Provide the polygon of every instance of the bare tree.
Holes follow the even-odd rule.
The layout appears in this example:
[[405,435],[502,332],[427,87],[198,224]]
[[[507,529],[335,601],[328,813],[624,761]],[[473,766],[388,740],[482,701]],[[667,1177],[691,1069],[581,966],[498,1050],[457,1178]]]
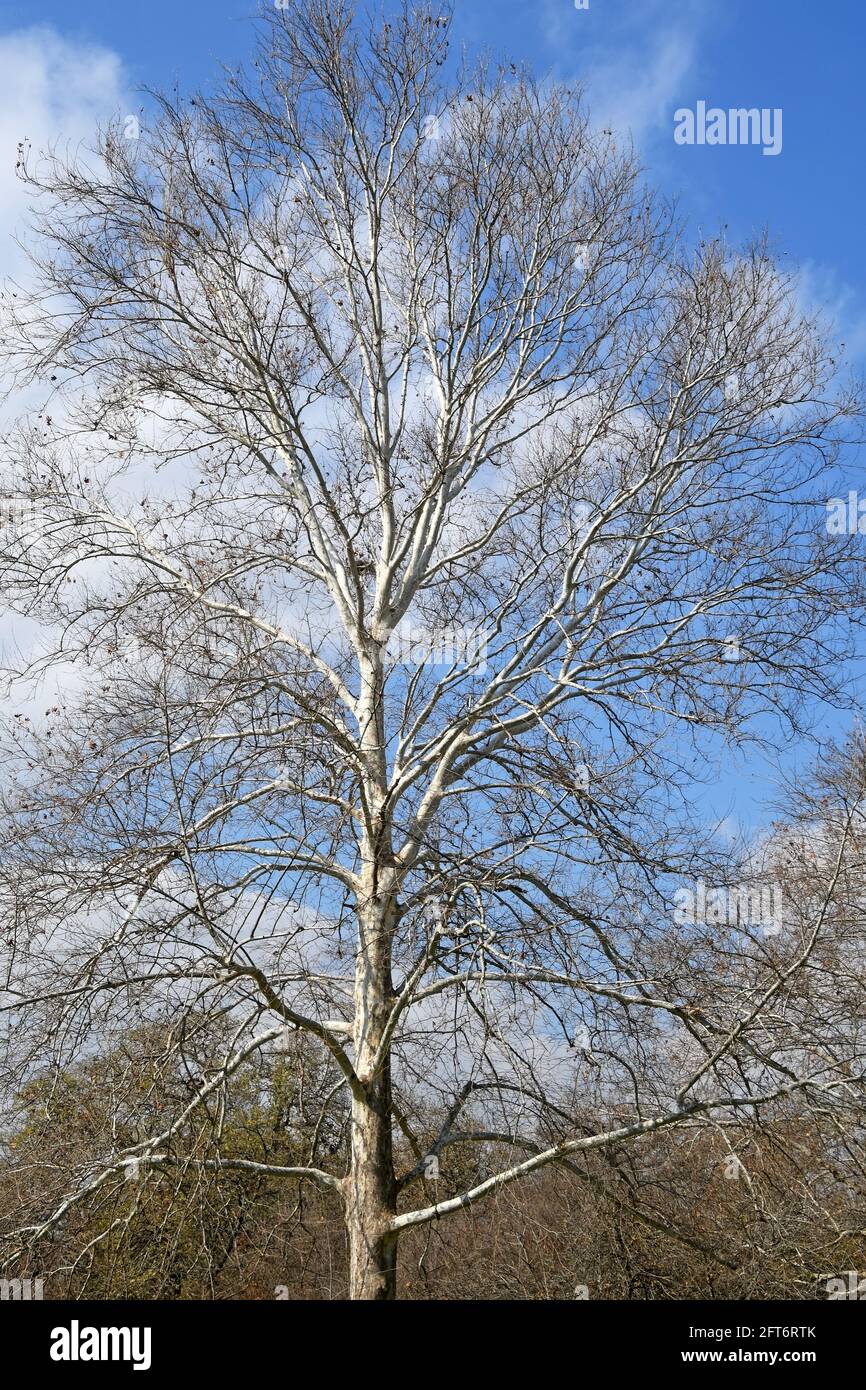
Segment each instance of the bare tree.
[[[173,1018],[164,1064],[171,1097],[183,1056],[196,1057],[188,1100],[155,1119],[132,1085],[115,1100],[135,1144],[95,1146],[37,1220],[7,1234],[12,1254],[59,1233],[71,1208],[129,1177],[237,1166],[220,1148],[235,1078],[300,1029],[323,1054],[308,1162],[269,1171],[323,1187],[343,1203],[354,1298],[393,1297],[398,1238],[552,1162],[569,1163],[668,1127],[717,1129],[792,1104],[850,1108],[856,1090],[832,1003],[806,1027],[808,973],[831,922],[828,885],[809,916],[768,937],[748,917],[677,920],[673,892],[699,878],[736,886],[767,874],[694,822],[691,795],[737,744],[800,732],[810,697],[831,698],[863,586],[854,547],[822,531],[828,476],[860,413],[819,326],[798,311],[793,282],[761,242],[737,252],[719,238],[691,245],[613,136],[590,125],[580,94],[489,63],[449,74],[449,19],[396,6],[388,18],[353,18],[343,0],[312,0],[279,8],[265,23],[252,76],[230,70],[217,95],[153,99],[150,118],[107,128],[92,153],[20,155],[34,197],[36,288],[8,287],[3,300],[10,379],[30,403],[7,447],[6,488],[17,509],[3,541],[4,592],[26,624],[5,739],[2,985],[9,1087],[95,1051],[121,1026]],[[437,1167],[472,1142],[513,1160],[439,1201]],[[201,1065],[200,1019],[230,1024],[231,1041]],[[344,1107],[349,1141],[345,1172],[324,1140]],[[186,1146],[206,1116],[212,1149]]]

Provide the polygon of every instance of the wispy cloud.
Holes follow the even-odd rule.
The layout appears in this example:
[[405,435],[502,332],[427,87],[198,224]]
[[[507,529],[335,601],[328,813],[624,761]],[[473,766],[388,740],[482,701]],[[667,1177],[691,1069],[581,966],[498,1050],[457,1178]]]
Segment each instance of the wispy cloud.
[[798,302],[805,312],[820,315],[831,325],[840,342],[840,351],[846,360],[862,364],[866,357],[866,314],[863,309],[863,295],[853,287],[845,283],[832,267],[807,260],[799,267],[798,288]]
[[[96,123],[128,107],[121,61],[118,55],[103,47],[69,41],[49,27],[40,26],[0,34],[0,280],[10,276],[26,284],[29,268],[25,255],[13,238],[26,234],[27,211],[32,195],[16,175],[19,142],[29,141],[35,153],[52,145],[72,152],[83,143],[92,143]],[[45,633],[38,623],[24,617],[0,612],[0,661],[15,664],[18,653],[33,653]],[[77,677],[69,667],[58,680],[56,673],[41,691],[52,699],[60,688],[68,695]],[[20,690],[6,703],[6,710],[31,708],[34,692]],[[4,423],[26,403],[21,397],[0,412],[0,423]]]
[[629,131],[636,145],[640,145],[670,125],[672,109],[695,62],[695,41],[693,35],[673,30],[655,38],[650,47],[639,55],[632,51],[626,51],[607,60],[602,59],[584,73],[591,108],[596,122],[619,132]]
[[10,234],[21,230],[30,196],[15,175],[18,142],[29,139],[34,151],[55,144],[73,149],[84,141],[92,140],[95,124],[128,105],[120,57],[106,48],[67,40],[49,27],[36,27],[0,34],[0,276],[19,272],[24,261]]
[[618,132],[629,132],[637,146],[645,145],[661,131],[669,128],[673,106],[679,105],[684,87],[697,63],[699,47],[715,15],[697,0],[681,0],[674,9],[667,0],[648,0],[621,11],[606,10],[604,0],[590,0],[590,10],[576,11],[572,0],[545,0],[542,10],[542,30],[559,75],[577,78],[585,84],[594,121]]

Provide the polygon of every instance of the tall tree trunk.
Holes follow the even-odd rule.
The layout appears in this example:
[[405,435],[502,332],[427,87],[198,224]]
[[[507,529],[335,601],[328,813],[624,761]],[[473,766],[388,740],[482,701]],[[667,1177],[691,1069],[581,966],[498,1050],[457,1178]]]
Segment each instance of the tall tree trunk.
[[390,1075],[388,1064],[370,1085],[365,1099],[354,1099],[352,1109],[351,1160],[346,1205],[350,1260],[350,1298],[363,1300],[388,1300],[396,1298],[396,1237],[388,1232],[387,1226],[396,1209],[396,1189],[393,1163],[390,1108]]
[[396,1209],[396,1182],[393,1157],[392,1126],[391,1069],[389,1053],[373,1068],[393,999],[390,960],[394,907],[393,898],[376,896],[376,877],[372,877],[370,898],[360,915],[360,936],[355,988],[355,1069],[361,1083],[361,1093],[353,1096],[351,1122],[351,1164],[346,1186],[346,1215],[350,1254],[350,1297],[354,1299],[393,1299],[396,1295],[396,1237],[387,1229]]
[[360,1085],[352,1100],[350,1169],[346,1182],[346,1216],[350,1255],[350,1298],[367,1300],[395,1299],[397,1239],[388,1226],[396,1211],[396,1182],[393,1158],[390,1048],[382,1058],[378,1054],[394,999],[391,971],[392,942],[397,920],[396,874],[387,801],[387,782],[384,683],[381,645],[372,641],[361,659],[361,694],[359,720],[367,774],[365,796],[368,819],[362,852],[364,863],[362,890],[358,902],[358,936],[354,994],[354,1066]]

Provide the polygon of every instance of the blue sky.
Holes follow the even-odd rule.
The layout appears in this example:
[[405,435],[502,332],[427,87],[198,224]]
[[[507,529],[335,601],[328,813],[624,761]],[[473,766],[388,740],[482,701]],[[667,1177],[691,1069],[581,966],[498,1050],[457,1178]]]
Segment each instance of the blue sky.
[[[863,259],[866,183],[862,174],[866,113],[863,61],[866,50],[866,7],[861,0],[650,0],[589,0],[589,9],[577,10],[573,1],[456,0],[455,23],[457,41],[530,63],[538,74],[585,81],[591,108],[604,123],[629,127],[651,180],[677,199],[693,229],[714,232],[724,223],[733,242],[769,227],[775,244],[803,268],[806,297],[831,309],[856,367],[866,367],[866,276]],[[205,86],[222,61],[240,59],[250,48],[255,0],[39,0],[0,0],[0,242],[21,211],[11,177],[16,139],[61,136],[74,141],[84,136],[96,114],[130,107],[137,84]],[[675,110],[702,102],[719,107],[782,108],[783,151],[770,158],[757,146],[680,146],[673,139]],[[714,806],[726,801],[746,822],[761,818],[759,805],[766,791],[766,768],[756,762],[713,790]],[[0,271],[10,269],[9,253],[0,253]]]
[[[866,200],[861,160],[866,126],[863,61],[866,50],[866,6],[856,0],[642,0],[589,0],[589,10],[576,11],[573,0],[456,0],[456,35],[470,44],[528,60],[539,72],[586,79],[595,110],[632,117],[639,147],[656,182],[682,196],[684,210],[709,228],[722,220],[742,235],[767,223],[796,258],[813,266],[823,295],[844,300],[852,321],[866,321],[862,237]],[[0,0],[0,34],[40,25],[52,27],[67,40],[105,47],[120,56],[128,83],[205,82],[222,59],[240,55],[248,48],[254,0],[76,0]],[[673,110],[701,99],[718,106],[782,107],[784,114],[784,148],[778,159],[751,148],[682,148],[672,144]]]

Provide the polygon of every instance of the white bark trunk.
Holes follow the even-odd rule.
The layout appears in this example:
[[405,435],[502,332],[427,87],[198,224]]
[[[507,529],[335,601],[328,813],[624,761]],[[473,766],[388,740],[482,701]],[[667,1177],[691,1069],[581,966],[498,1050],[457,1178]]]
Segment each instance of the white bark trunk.
[[397,1236],[388,1229],[395,1210],[395,1190],[391,1135],[389,1079],[385,1073],[377,1078],[366,1101],[354,1100],[352,1111],[351,1166],[348,1181],[346,1212],[350,1259],[349,1297],[360,1300],[390,1300],[396,1297],[396,1264]]
[[392,942],[396,919],[395,870],[386,801],[384,682],[380,651],[374,643],[362,660],[362,695],[360,703],[363,748],[367,765],[366,801],[369,819],[363,851],[365,861],[359,907],[359,927],[354,996],[355,1071],[360,1083],[352,1101],[350,1170],[346,1182],[346,1216],[350,1256],[350,1297],[354,1299],[393,1299],[396,1295],[396,1234],[389,1228],[396,1213],[396,1183],[393,1159],[390,1055],[387,1047],[382,1058],[378,1055],[394,999],[391,971]]
[[350,1296],[354,1299],[393,1299],[396,1294],[396,1237],[389,1228],[396,1211],[396,1186],[393,1160],[390,1058],[386,1055],[371,1075],[393,998],[390,970],[391,906],[384,910],[375,902],[369,912],[362,913],[360,946],[355,987],[355,1030],[356,1070],[363,1092],[353,1097],[351,1123],[351,1160],[346,1193],[346,1215],[350,1255]]

